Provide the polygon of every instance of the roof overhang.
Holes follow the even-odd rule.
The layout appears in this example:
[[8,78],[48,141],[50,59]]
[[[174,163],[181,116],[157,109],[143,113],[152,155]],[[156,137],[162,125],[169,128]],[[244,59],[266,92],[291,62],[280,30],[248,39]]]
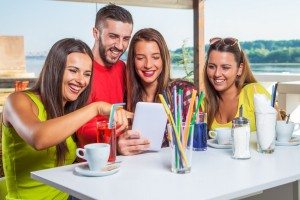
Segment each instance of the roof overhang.
[[168,8],[185,9],[192,9],[193,7],[193,0],[109,0],[111,1],[103,0],[57,0],[60,1],[65,1],[78,2],[97,3],[107,4],[108,3],[113,3],[119,5],[137,6],[146,7]]

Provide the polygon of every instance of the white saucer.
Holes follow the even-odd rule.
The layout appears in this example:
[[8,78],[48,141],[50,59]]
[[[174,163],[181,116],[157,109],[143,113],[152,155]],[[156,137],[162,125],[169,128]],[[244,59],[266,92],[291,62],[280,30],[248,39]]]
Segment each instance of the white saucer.
[[294,136],[289,140],[291,141],[285,142],[275,141],[275,144],[278,146],[295,146],[300,144],[300,140],[299,136]]
[[111,164],[106,166],[104,170],[94,171],[90,171],[90,170],[87,163],[76,167],[75,168],[75,172],[79,174],[80,175],[93,177],[100,176],[106,176],[114,174],[118,172],[120,168],[120,164],[118,163]]
[[207,140],[208,147],[209,146],[214,148],[223,149],[227,149],[232,148],[232,145],[230,144],[218,144],[216,139],[211,139]]

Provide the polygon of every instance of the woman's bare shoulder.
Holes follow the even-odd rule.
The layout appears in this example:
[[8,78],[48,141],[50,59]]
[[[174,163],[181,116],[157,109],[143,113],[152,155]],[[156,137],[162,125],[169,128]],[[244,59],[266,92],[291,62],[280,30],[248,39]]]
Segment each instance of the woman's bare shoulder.
[[11,93],[7,98],[5,102],[5,103],[10,102],[8,103],[18,104],[22,104],[26,102],[29,102],[27,103],[31,102],[31,101],[28,95],[26,94],[24,93],[26,92],[13,92],[15,93]]
[[10,94],[5,101],[3,112],[4,115],[9,113],[12,112],[27,112],[28,110],[32,110],[34,104],[33,102],[28,95],[24,92],[15,92],[11,94]]

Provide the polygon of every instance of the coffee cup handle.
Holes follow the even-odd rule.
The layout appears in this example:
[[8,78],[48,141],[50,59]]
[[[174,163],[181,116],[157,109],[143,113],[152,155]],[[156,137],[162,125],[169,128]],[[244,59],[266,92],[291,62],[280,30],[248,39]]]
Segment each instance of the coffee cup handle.
[[295,123],[295,126],[293,132],[294,132],[300,129],[300,123]]
[[214,131],[209,131],[208,133],[210,138],[211,138],[215,139],[216,137],[216,132]]
[[85,149],[81,148],[77,148],[76,151],[76,155],[80,158],[85,159]]

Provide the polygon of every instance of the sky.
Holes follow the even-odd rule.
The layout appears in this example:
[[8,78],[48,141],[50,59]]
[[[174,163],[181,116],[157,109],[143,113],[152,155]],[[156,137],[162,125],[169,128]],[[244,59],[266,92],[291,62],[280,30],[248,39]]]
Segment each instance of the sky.
[[[26,54],[38,52],[48,52],[51,46],[57,41],[66,37],[75,37],[84,41],[92,47],[93,43],[92,29],[94,22],[97,9],[101,8],[104,4],[70,2],[47,0],[0,0],[0,35],[24,35],[25,49]],[[205,0],[205,42],[208,43],[210,37],[234,37],[239,39],[239,41],[251,41],[260,39],[269,40],[277,40],[300,39],[300,0]],[[183,41],[187,41],[187,46],[192,46],[193,42],[193,11],[190,9],[175,9],[123,6],[133,14],[134,24],[134,28],[133,33],[142,28],[151,27],[160,31],[165,38],[170,49],[174,50],[182,45]]]

